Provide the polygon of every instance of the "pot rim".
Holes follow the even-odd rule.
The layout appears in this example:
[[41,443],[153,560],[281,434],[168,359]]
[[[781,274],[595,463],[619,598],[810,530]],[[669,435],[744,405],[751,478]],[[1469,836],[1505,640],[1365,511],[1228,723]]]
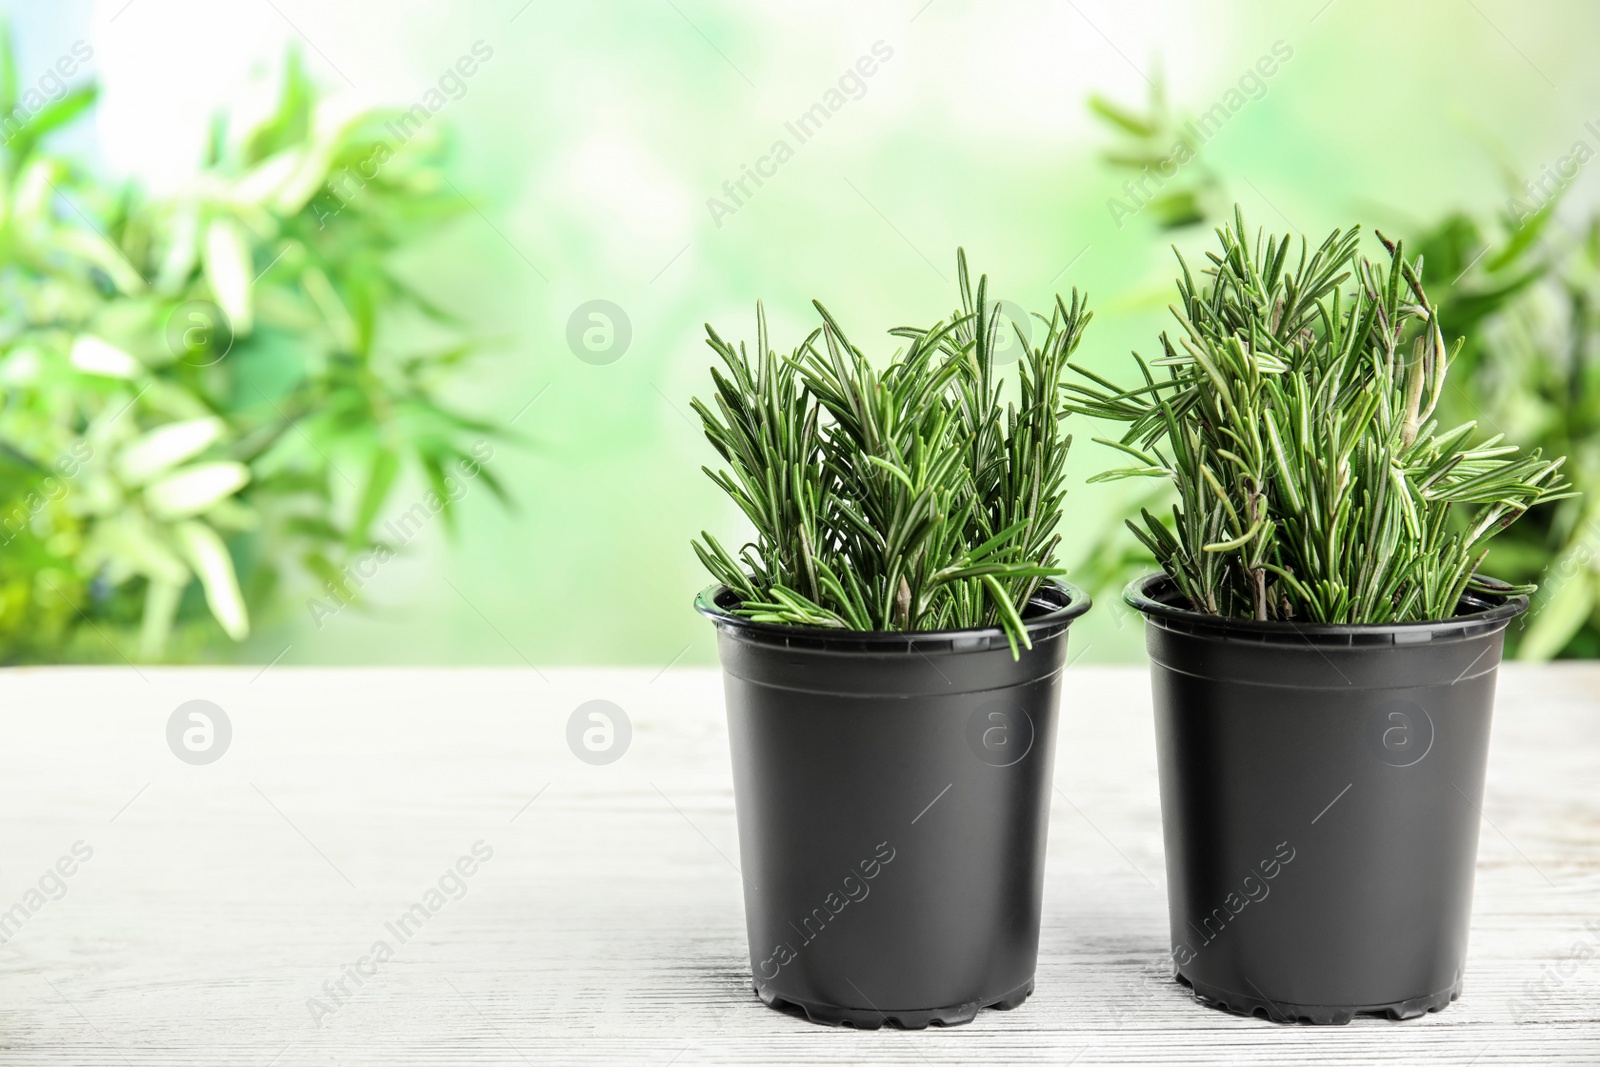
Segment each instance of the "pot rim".
[[[767,644],[848,652],[897,653],[940,651],[955,652],[982,651],[997,647],[1009,649],[1005,631],[1001,627],[923,631],[862,631],[753,621],[733,614],[723,602],[734,593],[719,582],[703,588],[694,601],[695,610],[712,621],[719,631]],[[1043,613],[1024,617],[1024,629],[1035,643],[1063,632],[1092,606],[1092,598],[1084,590],[1058,579],[1046,579],[1030,600],[1030,607],[1043,607]]]
[[1218,637],[1236,637],[1267,642],[1286,641],[1299,644],[1319,638],[1332,645],[1425,643],[1432,640],[1474,636],[1502,628],[1528,609],[1528,596],[1508,592],[1512,587],[1482,574],[1478,579],[1505,587],[1507,593],[1497,594],[1468,590],[1460,602],[1471,609],[1445,620],[1360,624],[1309,623],[1214,616],[1171,603],[1167,601],[1178,589],[1166,572],[1155,572],[1131,581],[1124,589],[1123,600],[1146,617],[1147,621],[1172,629]]

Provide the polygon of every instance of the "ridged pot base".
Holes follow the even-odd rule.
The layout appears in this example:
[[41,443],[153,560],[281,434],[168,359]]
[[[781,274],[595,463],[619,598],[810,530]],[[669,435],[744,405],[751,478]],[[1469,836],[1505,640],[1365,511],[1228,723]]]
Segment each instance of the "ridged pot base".
[[1452,988],[1426,996],[1385,1004],[1357,1005],[1306,1005],[1269,1001],[1258,995],[1239,993],[1193,982],[1178,973],[1175,980],[1190,989],[1197,1000],[1208,1006],[1236,1014],[1252,1016],[1282,1023],[1301,1023],[1317,1025],[1346,1025],[1358,1014],[1384,1015],[1395,1021],[1417,1018],[1427,1013],[1441,1011],[1460,996],[1462,984],[1458,981]]
[[906,1030],[921,1030],[931,1025],[954,1026],[971,1022],[982,1008],[1008,1011],[1020,1006],[1033,990],[1035,982],[1031,979],[1023,985],[990,1003],[976,1002],[924,1010],[888,1010],[848,1008],[836,1005],[804,1002],[780,996],[759,983],[753,983],[754,990],[764,1003],[777,1010],[800,1010],[810,1022],[833,1026],[849,1026],[859,1029],[876,1030],[887,1024]]

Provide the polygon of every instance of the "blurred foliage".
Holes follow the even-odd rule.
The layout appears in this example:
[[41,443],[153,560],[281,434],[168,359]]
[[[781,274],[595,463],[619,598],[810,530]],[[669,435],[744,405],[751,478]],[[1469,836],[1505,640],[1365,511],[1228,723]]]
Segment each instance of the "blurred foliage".
[[[45,147],[46,139],[93,106],[96,86],[78,86],[36,112],[0,151],[0,517],[0,657],[14,661],[137,658],[196,655],[220,628],[237,641],[249,632],[251,618],[284,602],[291,580],[355,599],[345,568],[358,554],[384,547],[374,525],[404,470],[416,471],[437,492],[448,525],[447,469],[468,462],[467,442],[500,433],[498,426],[451,411],[440,395],[476,345],[458,322],[391,269],[395,250],[429,237],[467,205],[442,173],[443,142],[436,124],[402,133],[394,115],[320,98],[295,54],[286,59],[273,108],[253,122],[217,118],[203,164],[182,194],[160,197],[109,183]],[[16,109],[19,83],[8,39],[0,45],[0,114]],[[479,470],[487,486],[505,499],[491,473]]]
[[[1538,583],[1529,614],[1508,633],[1508,651],[1523,658],[1600,657],[1600,210],[1589,210],[1586,222],[1574,229],[1558,211],[1565,186],[1533,188],[1507,170],[1507,205],[1495,213],[1451,211],[1433,223],[1413,227],[1406,242],[1421,252],[1429,288],[1447,342],[1463,341],[1438,409],[1444,426],[1470,421],[1525,448],[1568,457],[1563,471],[1577,495],[1536,507],[1496,538],[1487,570],[1512,584]],[[1104,156],[1117,170],[1140,172],[1152,156],[1172,151],[1177,125],[1157,85],[1145,113],[1134,113],[1096,97],[1089,102],[1119,143]],[[1103,560],[1092,575],[1074,572],[1102,590],[1156,567],[1154,558],[1110,528],[1088,557]],[[1218,176],[1207,170],[1193,196],[1173,209],[1154,213],[1157,224],[1166,230],[1202,221],[1216,212],[1206,207],[1225,186]]]
[[[1201,143],[1190,118],[1173,110],[1167,100],[1163,78],[1157,72],[1144,110],[1135,110],[1096,93],[1089,97],[1088,108],[1117,138],[1102,154],[1102,159],[1114,169],[1130,174],[1122,189],[1139,210],[1149,209],[1160,229],[1174,229],[1196,224],[1226,209],[1220,179],[1200,155]],[[1153,179],[1158,185],[1153,193],[1139,185]],[[1173,175],[1163,178],[1162,171],[1172,169]]]
[[1559,198],[1553,197],[1529,214],[1509,208],[1494,218],[1480,220],[1456,211],[1424,232],[1418,245],[1434,278],[1453,280],[1440,291],[1439,314],[1447,333],[1466,339],[1456,363],[1456,389],[1447,389],[1439,407],[1445,419],[1476,419],[1492,432],[1569,458],[1564,472],[1582,495],[1535,509],[1497,539],[1491,558],[1492,573],[1513,582],[1537,581],[1541,586],[1525,623],[1511,637],[1524,658],[1600,657],[1600,436],[1600,216],[1591,215],[1584,229],[1575,233],[1555,214]]

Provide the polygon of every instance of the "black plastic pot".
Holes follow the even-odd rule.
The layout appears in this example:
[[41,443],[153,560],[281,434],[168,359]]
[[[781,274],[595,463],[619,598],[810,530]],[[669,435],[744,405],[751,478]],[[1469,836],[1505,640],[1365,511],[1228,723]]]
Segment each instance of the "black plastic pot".
[[1399,1020],[1444,1008],[1461,994],[1495,681],[1507,623],[1527,608],[1526,597],[1469,595],[1449,621],[1387,625],[1305,625],[1218,618],[1189,611],[1169,579],[1158,574],[1130,584],[1124,598],[1145,615],[1152,674],[1172,946],[1177,978],[1207,1004],[1278,1021],[1346,1023],[1357,1013],[1382,1013]]
[[724,587],[711,587],[695,603],[716,625],[725,686],[754,991],[771,1007],[798,1007],[813,1021],[875,1029],[887,1022],[908,1028],[969,1022],[981,1007],[1016,1008],[1033,989],[1059,693],[1070,622],[1090,607],[1090,597],[1069,585],[1052,583],[1041,590],[1024,616],[1034,646],[1015,661],[1000,629],[909,633],[854,632],[754,623],[729,614],[737,602]]

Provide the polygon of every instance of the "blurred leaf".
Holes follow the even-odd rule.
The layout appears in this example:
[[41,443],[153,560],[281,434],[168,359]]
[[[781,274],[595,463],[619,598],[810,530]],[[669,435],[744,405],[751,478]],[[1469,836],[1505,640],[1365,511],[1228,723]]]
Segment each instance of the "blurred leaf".
[[349,547],[357,547],[366,541],[372,524],[392,489],[399,466],[398,457],[387,449],[380,448],[374,455],[368,474],[356,518],[350,530],[348,541]]
[[1538,611],[1532,617],[1519,646],[1519,657],[1531,660],[1548,660],[1558,654],[1590,619],[1595,609],[1595,577],[1591,571],[1581,568],[1546,595],[1538,597]]
[[[10,139],[9,148],[16,157],[25,158],[32,154],[35,144],[54,130],[69,123],[96,102],[98,95],[98,86],[91,85],[72,89],[60,98],[48,103],[24,122],[21,128]],[[10,108],[0,114],[10,115],[14,113]]]
[[169,519],[191,516],[204,511],[240,489],[250,480],[249,469],[242,464],[228,460],[195,465],[170,474],[151,484],[144,490],[144,498],[153,515]]
[[299,146],[283,150],[261,162],[233,183],[230,200],[241,205],[256,206],[273,199],[298,171],[307,164],[307,152]]
[[1090,111],[1114,126],[1135,137],[1151,137],[1158,131],[1159,127],[1156,121],[1136,114],[1130,110],[1099,94],[1091,94],[1087,102]]
[[142,660],[154,660],[159,656],[169,637],[178,608],[183,588],[182,583],[153,579],[149,584],[145,596],[143,618],[140,632],[139,655]]
[[206,278],[219,305],[229,318],[236,337],[248,334],[252,327],[250,290],[252,279],[251,258],[243,236],[237,224],[228,219],[216,218],[207,225],[203,257]]
[[205,418],[169,423],[148,432],[126,447],[118,457],[119,472],[129,484],[139,485],[204,451],[222,437],[224,425],[219,418]]
[[199,224],[200,211],[197,205],[187,204],[178,206],[171,217],[170,231],[166,236],[166,251],[158,270],[158,288],[164,291],[171,291],[186,283],[193,271],[197,260],[200,229]]
[[13,36],[9,19],[0,21],[0,113],[9,116],[15,113],[18,104],[19,88]]
[[1151,200],[1148,205],[1155,213],[1160,227],[1168,229],[1182,227],[1204,221],[1205,213],[1196,192],[1185,190],[1169,194],[1164,194]]
[[210,611],[233,640],[243,640],[249,633],[248,613],[237,581],[231,557],[221,539],[208,524],[194,520],[178,523],[173,529],[202,584]]
[[1512,237],[1502,249],[1488,260],[1485,266],[1488,271],[1498,271],[1514,261],[1537,242],[1560,203],[1561,197],[1557,195],[1551,197],[1538,211],[1521,222],[1513,232]]
[[106,341],[91,335],[81,335],[74,340],[69,355],[69,361],[74,368],[85,373],[132,380],[144,371],[143,365],[131,355]]

